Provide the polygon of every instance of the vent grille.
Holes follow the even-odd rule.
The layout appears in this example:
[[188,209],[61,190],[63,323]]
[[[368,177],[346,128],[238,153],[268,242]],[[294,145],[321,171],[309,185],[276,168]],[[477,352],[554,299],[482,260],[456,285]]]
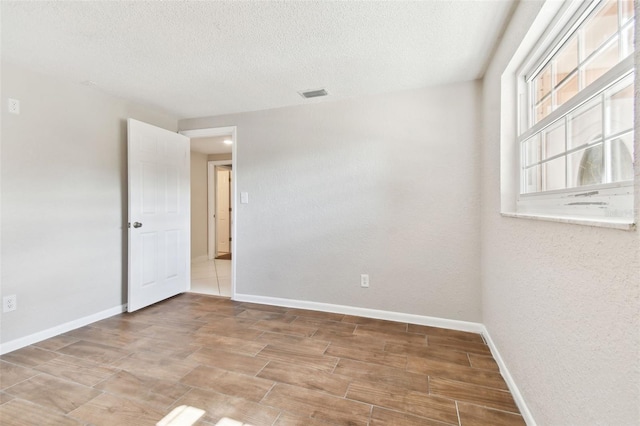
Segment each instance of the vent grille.
[[305,98],[312,98],[326,96],[328,95],[328,92],[324,89],[319,89],[317,90],[312,90],[301,92],[299,92],[300,95]]

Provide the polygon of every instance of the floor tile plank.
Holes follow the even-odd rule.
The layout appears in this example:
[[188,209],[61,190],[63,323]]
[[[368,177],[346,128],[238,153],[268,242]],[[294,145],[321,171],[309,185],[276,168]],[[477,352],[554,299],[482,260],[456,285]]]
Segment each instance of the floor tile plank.
[[468,356],[472,367],[477,368],[495,371],[500,371],[499,367],[496,361],[492,357],[488,356],[483,356],[469,353]]
[[196,407],[206,411],[204,418],[205,421],[209,421],[214,424],[224,417],[248,424],[257,426],[264,425],[271,425],[278,417],[281,412],[277,409],[263,405],[242,398],[222,394],[215,392],[197,388],[194,388],[176,402],[175,406],[186,405]]
[[425,374],[434,377],[448,378],[456,381],[504,390],[508,390],[507,385],[500,373],[493,371],[473,368],[445,362],[408,356],[407,371]]
[[256,356],[259,358],[295,364],[302,366],[314,368],[320,370],[329,372],[333,371],[339,358],[329,356],[304,353],[299,352],[294,348],[279,346],[268,345]]
[[374,405],[370,423],[370,426],[387,426],[391,425],[414,426],[446,426],[452,424],[438,421],[417,416],[403,412],[395,411],[375,406]]
[[104,393],[79,407],[70,413],[69,416],[75,418],[92,425],[99,426],[128,425],[126,426],[145,426],[154,425],[168,413],[163,411],[157,410],[145,404],[110,394]]
[[464,426],[527,426],[521,415],[496,410],[471,404],[458,402],[458,406],[461,425]]
[[3,426],[27,426],[31,425],[46,426],[80,426],[84,423],[64,415],[47,409],[41,406],[19,399],[14,399],[0,406],[0,418]]
[[44,372],[50,375],[75,382],[87,386],[93,386],[113,375],[118,371],[116,368],[111,367],[84,359],[66,355],[62,355],[35,368],[39,371]]
[[100,391],[64,380],[44,374],[40,374],[13,386],[4,391],[13,396],[39,405],[62,414],[66,414],[101,394]]
[[29,368],[7,362],[0,359],[0,389],[5,389],[39,374],[39,371]]
[[515,413],[519,412],[511,395],[508,391],[499,390],[455,381],[441,378],[432,378],[430,381],[430,394],[453,399],[459,401],[463,401],[510,412]]
[[258,375],[259,377],[271,380],[275,382],[285,383],[302,387],[308,389],[321,391],[338,396],[344,396],[351,380],[348,378],[322,371],[315,368],[301,366],[296,364],[271,361],[267,365]]
[[371,405],[332,396],[320,392],[283,384],[277,384],[267,395],[261,403],[290,412],[339,425],[363,426],[367,425],[371,409]]
[[455,402],[449,399],[431,396],[426,393],[418,392],[395,386],[389,386],[381,387],[369,382],[353,382],[349,387],[346,398],[360,401],[380,407],[404,412],[442,422],[453,424],[458,423],[458,417]]
[[182,384],[218,392],[227,395],[241,397],[250,401],[259,402],[274,385],[273,381],[264,379],[257,377],[253,377],[221,369],[203,366],[199,366],[184,377],[181,381]]

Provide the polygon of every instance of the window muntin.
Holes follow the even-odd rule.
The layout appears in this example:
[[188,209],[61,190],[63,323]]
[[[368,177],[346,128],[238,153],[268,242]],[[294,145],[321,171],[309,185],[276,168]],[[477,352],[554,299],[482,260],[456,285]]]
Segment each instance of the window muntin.
[[545,191],[551,191],[593,185],[614,183],[633,179],[633,74],[628,74],[623,78],[612,84],[593,97],[542,129],[522,142],[522,193],[527,194]]
[[[525,80],[529,99],[524,119],[525,129],[519,140],[521,148],[521,195],[547,191],[570,190],[586,186],[608,184],[633,180],[633,65],[617,80],[597,91],[591,90],[588,99],[580,92],[608,73],[633,52],[633,2],[626,0],[606,0],[593,3],[567,32],[552,52],[534,68],[538,70]],[[549,116],[553,111],[573,99],[571,110]],[[535,125],[534,134],[526,130]]]
[[583,16],[577,28],[568,34],[553,53],[540,62],[536,69],[527,80],[529,90],[530,118],[528,127],[535,125],[596,80],[633,52],[633,0],[607,0],[600,2]]

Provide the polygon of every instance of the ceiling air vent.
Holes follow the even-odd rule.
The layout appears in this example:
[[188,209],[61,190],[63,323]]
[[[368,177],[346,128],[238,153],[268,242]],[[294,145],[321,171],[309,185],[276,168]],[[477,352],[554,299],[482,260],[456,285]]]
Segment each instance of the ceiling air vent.
[[328,92],[324,89],[319,89],[317,90],[312,90],[301,92],[299,92],[300,95],[305,98],[312,98],[326,96],[328,95]]

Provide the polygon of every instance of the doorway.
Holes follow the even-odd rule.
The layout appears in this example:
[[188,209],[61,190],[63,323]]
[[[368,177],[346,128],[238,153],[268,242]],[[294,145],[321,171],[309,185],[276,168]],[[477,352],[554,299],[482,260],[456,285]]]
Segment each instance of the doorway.
[[191,283],[190,292],[233,298],[235,291],[234,272],[235,242],[233,237],[235,233],[235,219],[234,198],[235,186],[234,169],[236,145],[235,127],[189,130],[180,133],[191,138]]
[[231,246],[231,218],[232,210],[231,195],[232,167],[229,165],[222,165],[218,166],[214,166],[214,176],[215,184],[213,194],[209,193],[210,201],[213,197],[214,211],[213,215],[209,214],[209,229],[214,229],[213,236],[213,246],[215,259],[231,260],[232,253]]

